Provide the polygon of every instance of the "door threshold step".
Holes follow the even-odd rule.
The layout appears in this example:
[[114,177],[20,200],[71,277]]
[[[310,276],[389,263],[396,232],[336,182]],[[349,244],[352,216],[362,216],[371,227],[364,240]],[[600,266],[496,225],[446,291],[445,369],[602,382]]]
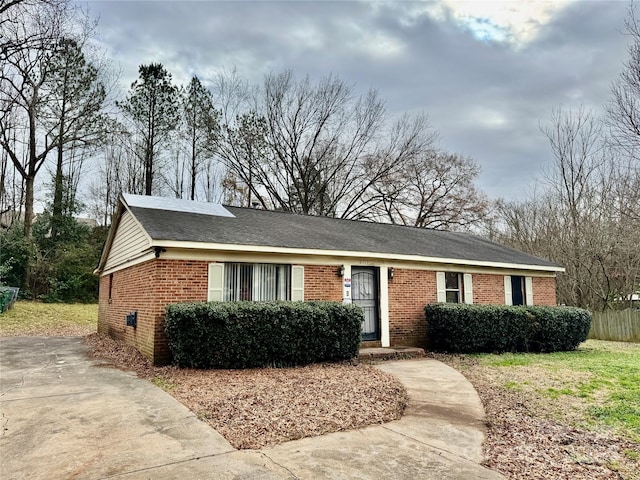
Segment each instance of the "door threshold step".
[[400,346],[391,348],[379,347],[361,348],[359,351],[358,360],[363,361],[370,361],[393,360],[403,359],[420,358],[425,356],[425,352],[423,348],[413,347],[405,347]]

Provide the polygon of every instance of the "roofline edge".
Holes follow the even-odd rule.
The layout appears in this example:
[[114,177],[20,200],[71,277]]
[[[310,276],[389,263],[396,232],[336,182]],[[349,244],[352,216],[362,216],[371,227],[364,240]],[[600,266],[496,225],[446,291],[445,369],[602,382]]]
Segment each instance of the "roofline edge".
[[243,252],[289,254],[320,256],[345,256],[359,258],[373,258],[424,263],[437,263],[459,265],[466,265],[506,269],[525,270],[534,270],[560,273],[564,273],[566,269],[560,266],[546,266],[542,265],[496,262],[436,257],[428,257],[420,255],[393,254],[389,253],[348,251],[344,250],[333,250],[262,246],[256,245],[244,245],[164,240],[152,240],[151,247],[177,248],[197,250],[222,250],[236,252]]

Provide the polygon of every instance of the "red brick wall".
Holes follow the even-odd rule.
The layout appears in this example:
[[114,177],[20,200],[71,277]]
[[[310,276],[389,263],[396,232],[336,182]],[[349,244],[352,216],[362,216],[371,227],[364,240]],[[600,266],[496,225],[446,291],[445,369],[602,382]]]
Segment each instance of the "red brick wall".
[[473,302],[479,304],[505,304],[504,281],[504,275],[488,274],[472,274]]
[[317,300],[330,301],[342,301],[342,278],[336,274],[337,266],[328,266],[306,265],[304,268],[304,297],[305,301]]
[[170,359],[170,353],[164,333],[164,321],[166,305],[172,303],[196,301],[207,301],[208,277],[208,261],[166,260],[158,259],[156,267],[156,289],[158,304],[155,320],[155,329],[156,335],[154,359],[155,363],[167,363]]
[[424,347],[426,343],[426,325],[423,308],[426,304],[436,302],[436,276],[434,271],[411,270],[395,268],[394,278],[388,282],[389,304],[389,332],[391,345],[418,346]]
[[533,289],[533,301],[534,305],[542,305],[553,306],[557,304],[556,295],[556,278],[550,277],[532,277]]
[[[100,290],[98,331],[124,341],[134,346],[157,364],[167,363],[170,357],[163,329],[165,306],[170,303],[189,301],[207,301],[208,261],[158,260],[146,262],[114,273],[109,299],[110,275],[100,277]],[[426,346],[426,325],[423,308],[425,304],[436,302],[436,272],[396,268],[394,278],[388,282],[390,345]],[[342,300],[342,279],[336,275],[336,266],[306,265],[305,270],[305,300]],[[504,304],[504,283],[502,275],[490,274],[473,274],[474,304]],[[533,277],[534,303],[538,305],[556,305],[555,278],[547,277]],[[125,327],[125,316],[132,311],[138,311],[138,328]]]
[[[154,344],[156,308],[154,283],[155,279],[155,265],[152,260],[114,273],[112,277],[111,298],[109,299],[109,289],[110,275],[101,277],[100,284],[98,331],[109,335],[134,346],[150,359],[154,357]],[[134,329],[125,325],[125,316],[132,311],[137,311],[138,328]]]
[[[423,308],[425,304],[437,302],[436,271],[409,270],[396,268],[393,280],[389,280],[389,317],[390,341],[391,345],[425,346],[427,342],[426,326]],[[504,305],[504,276],[499,274],[472,274],[473,302],[479,304],[493,304]],[[533,277],[534,305],[556,305],[556,285],[555,278],[549,277]]]
[[[207,301],[207,291],[208,262],[199,261],[165,260],[160,259],[143,263],[114,273],[111,289],[111,299],[109,299],[109,274],[100,278],[100,289],[98,331],[124,341],[134,346],[157,364],[166,363],[171,358],[164,334],[164,313],[167,304],[184,301]],[[137,311],[137,329],[125,326],[125,316],[132,311]]]
[[[474,303],[481,304],[494,304],[505,305],[504,290],[504,276],[493,274],[474,274],[472,279]],[[553,277],[536,277],[532,277],[534,305],[556,305],[556,279]]]

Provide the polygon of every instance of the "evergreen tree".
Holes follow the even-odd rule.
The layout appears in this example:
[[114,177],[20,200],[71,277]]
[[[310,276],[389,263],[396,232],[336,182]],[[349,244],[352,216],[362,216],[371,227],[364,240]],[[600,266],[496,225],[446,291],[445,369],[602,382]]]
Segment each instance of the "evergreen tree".
[[[80,46],[75,40],[65,38],[60,40],[57,51],[51,60],[50,71],[44,86],[48,89],[48,100],[40,113],[49,133],[50,141],[56,145],[56,167],[54,177],[54,191],[52,209],[51,236],[56,238],[63,215],[70,216],[72,212],[63,210],[63,204],[72,205],[77,177],[80,173],[81,162],[72,162],[71,158],[75,157],[78,152],[98,145],[105,134],[107,122],[102,110],[106,97],[105,85],[100,81],[98,69],[87,60]],[[64,171],[65,162],[68,167],[66,175]],[[67,201],[63,201],[63,195],[67,195]]]
[[179,119],[179,90],[172,82],[171,75],[160,63],[139,66],[139,78],[131,84],[131,89],[125,101],[119,104],[123,112],[127,116],[133,127],[132,133],[136,138],[136,154],[143,167],[144,189],[144,195],[152,195],[154,185],[153,180],[158,167],[157,163],[160,158],[163,148],[169,143],[170,135],[177,127]]
[[197,179],[205,164],[206,160],[210,159],[215,151],[216,140],[220,131],[219,120],[220,114],[214,107],[211,93],[203,86],[198,77],[194,76],[184,91],[183,97],[184,133],[187,146],[189,163],[189,177],[190,181],[189,196],[191,200],[195,200],[195,194]]

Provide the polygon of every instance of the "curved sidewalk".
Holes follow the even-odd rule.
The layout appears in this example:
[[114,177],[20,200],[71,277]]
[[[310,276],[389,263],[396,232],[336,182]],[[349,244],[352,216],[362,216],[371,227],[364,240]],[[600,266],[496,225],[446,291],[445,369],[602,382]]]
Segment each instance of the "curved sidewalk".
[[502,475],[481,466],[484,435],[484,410],[475,390],[462,374],[435,359],[422,358],[387,362],[377,365],[381,370],[393,374],[407,388],[409,399],[407,408],[401,420],[352,431],[340,432],[289,442],[262,450],[264,454],[300,479],[438,479],[505,479]]
[[483,435],[482,407],[473,388],[458,372],[432,359],[393,361],[378,366],[396,376],[409,391],[409,405],[402,419],[382,425],[299,440],[256,451],[237,451],[222,437],[171,396],[152,384],[130,373],[103,367],[84,355],[87,349],[80,338],[15,337],[0,339],[0,479],[107,479],[374,479],[502,479],[500,475],[479,465]]

